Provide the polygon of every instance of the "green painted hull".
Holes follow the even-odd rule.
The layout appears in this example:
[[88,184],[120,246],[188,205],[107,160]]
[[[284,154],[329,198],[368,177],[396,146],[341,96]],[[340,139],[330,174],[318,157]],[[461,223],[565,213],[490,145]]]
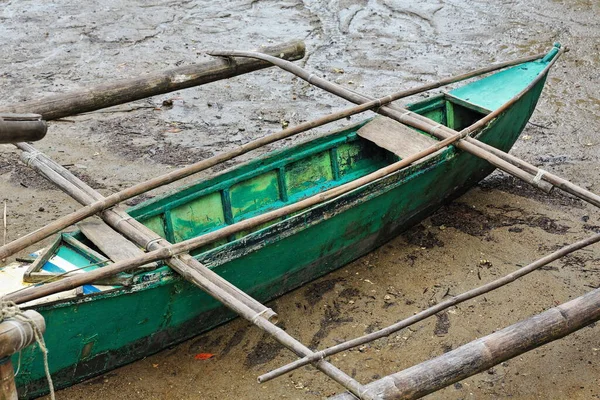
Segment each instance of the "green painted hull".
[[[474,156],[449,148],[424,161],[328,202],[242,237],[234,237],[212,249],[205,249],[194,256],[228,280],[260,301],[268,301],[331,271],[371,251],[422,219],[448,200],[460,194],[493,171],[494,167]],[[64,387],[151,354],[230,320],[234,315],[199,289],[171,273],[165,266],[139,276],[141,282],[131,287],[37,307],[47,321],[46,343],[50,351],[50,365],[55,386]],[[291,202],[352,179],[397,160],[393,155],[357,137],[357,126],[308,142],[290,150],[279,151],[227,173],[208,183],[204,182],[138,206],[131,210],[132,215],[172,241],[179,241],[279,206],[281,202]],[[543,78],[523,98],[477,135],[480,140],[505,151],[509,150],[526,124],[536,104],[544,84]],[[440,96],[411,106],[414,110],[433,119],[459,128],[481,117],[474,109],[463,109]],[[23,352],[17,383],[21,397],[34,397],[47,391],[40,352],[31,346]],[[291,175],[265,175],[275,164],[279,171],[292,171],[302,158],[317,166],[321,154],[329,154],[330,172],[318,166],[309,173],[320,173],[329,178],[312,180],[317,184],[306,186],[300,178],[295,188],[290,182],[297,178]],[[198,219],[201,228],[194,227],[185,213],[195,202],[212,214]],[[244,203],[242,199],[255,198],[256,185],[260,186],[262,199],[274,190],[275,202]],[[214,203],[216,189],[232,197]],[[259,174],[263,180],[250,189],[245,184]],[[359,152],[349,150],[353,144],[361,147]],[[241,181],[233,178],[245,174],[249,175]],[[449,121],[448,107],[455,107]],[[190,194],[202,192],[201,198]]]

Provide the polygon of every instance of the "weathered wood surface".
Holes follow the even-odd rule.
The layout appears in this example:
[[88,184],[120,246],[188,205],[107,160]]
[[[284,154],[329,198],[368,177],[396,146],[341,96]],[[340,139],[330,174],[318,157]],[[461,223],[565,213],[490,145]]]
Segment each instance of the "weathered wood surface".
[[36,114],[4,114],[0,113],[0,143],[14,143],[26,141],[36,141],[42,139],[45,135],[47,131],[47,126],[45,122],[41,120],[41,116]]
[[18,394],[14,378],[14,368],[10,358],[6,358],[3,362],[0,362],[0,400],[18,400]]
[[[242,59],[231,62],[221,59],[215,59],[198,64],[171,69],[163,72],[132,79],[123,80],[113,83],[99,85],[69,93],[50,96],[40,100],[36,100],[0,107],[0,112],[21,113],[36,113],[42,115],[44,120],[52,120],[113,106],[153,96],[221,80],[271,66],[271,64],[263,61]],[[305,44],[301,41],[294,41],[261,48],[262,52],[290,60],[298,60],[305,56]]]
[[[368,392],[386,399],[416,399],[443,388],[477,373],[484,371],[502,362],[574,332],[600,319],[600,289],[596,289],[578,298],[489,335],[469,343],[445,354],[392,375],[383,378],[367,385]],[[334,400],[350,400],[355,398],[349,394],[342,394],[330,398]]]
[[[129,259],[143,254],[143,251],[133,243],[125,238],[105,223],[100,221],[85,221],[77,225],[83,234],[113,261],[120,261]],[[155,268],[158,263],[152,263],[143,267],[145,268]]]
[[[28,323],[18,319],[10,318],[0,323],[0,360],[13,354],[35,342],[35,337],[33,327]],[[46,327],[44,319],[38,312],[31,310],[24,311],[25,316],[31,318],[41,332],[44,332]]]
[[397,155],[403,159],[412,155],[418,153],[435,144],[438,141],[428,137],[405,125],[386,117],[378,116],[357,131],[358,135]]

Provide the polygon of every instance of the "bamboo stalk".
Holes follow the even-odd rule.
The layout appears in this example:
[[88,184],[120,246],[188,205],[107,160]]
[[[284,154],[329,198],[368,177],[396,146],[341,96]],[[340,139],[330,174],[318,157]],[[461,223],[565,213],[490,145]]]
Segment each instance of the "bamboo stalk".
[[[382,396],[385,400],[398,399],[417,399],[485,370],[511,358],[568,335],[600,319],[600,289],[595,289],[587,294],[484,337],[464,345],[440,356],[366,385],[370,394]],[[342,394],[330,398],[334,400],[352,400],[352,395]]]
[[[357,104],[361,104],[373,100],[373,99],[328,81],[315,75],[292,63],[267,55],[254,52],[238,51],[214,51],[207,53],[215,56],[228,57],[245,57],[254,58],[270,62],[277,66],[318,87],[338,96]],[[376,112],[410,126],[424,131],[441,139],[447,138],[458,133],[454,130],[408,110],[394,105],[379,107]],[[549,192],[552,186],[543,181],[539,181],[532,175],[491,153],[463,140],[456,143],[455,146],[487,161],[491,164],[516,177],[541,189]],[[492,120],[497,117],[526,93],[543,78],[554,63],[564,50],[555,47],[546,57],[552,55],[552,59],[535,80],[516,96],[499,108],[470,126],[462,130],[467,135],[472,134],[483,127]]]
[[41,334],[44,332],[46,327],[44,318],[37,312],[32,310],[28,310],[23,313],[23,317],[29,319],[28,321],[15,317],[4,319],[0,324],[0,399],[5,400],[18,400],[18,394],[14,378],[14,369],[10,357],[36,341],[36,334],[34,330],[34,324]]
[[224,154],[218,155],[164,175],[126,189],[115,194],[113,199],[105,199],[103,204],[91,204],[89,209],[81,212],[75,216],[72,214],[55,221],[52,226],[49,225],[18,239],[17,243],[11,243],[9,248],[0,248],[0,258],[5,258],[77,222],[102,210],[102,207],[107,208],[120,202],[166,184],[170,183],[196,173],[265,145],[350,116],[388,103],[395,100],[463,80],[499,69],[540,58],[544,55],[536,55],[498,64],[444,79],[433,83],[406,90],[354,107],[343,110],[318,119],[301,124],[250,142]]
[[6,244],[7,232],[7,202],[5,199],[4,203],[3,218],[3,242],[4,246]]
[[528,274],[575,251],[596,243],[600,241],[600,233],[562,248],[542,258],[503,277],[448,299],[405,319],[377,331],[350,340],[320,351],[316,351],[314,355],[300,359],[276,369],[266,374],[259,376],[258,381],[263,383],[310,363],[338,353],[373,341],[390,335],[451,307],[489,292],[511,283]]
[[[55,95],[39,100],[29,101],[8,106],[0,107],[0,112],[23,113],[33,113],[41,114],[45,120],[52,120],[121,104],[153,96],[204,84],[231,77],[268,67],[268,63],[245,60],[238,60],[232,63],[222,60],[214,60],[172,69],[159,73],[147,75],[137,78],[118,81],[114,83],[99,85],[64,94]],[[305,46],[302,40],[263,47],[263,51],[275,56],[293,60],[301,59],[305,53]]]
[[171,183],[194,174],[263,146],[306,131],[388,103],[395,100],[422,92],[509,66],[541,57],[537,55],[514,60],[451,77],[433,83],[402,91],[350,108],[281,131],[250,142],[225,153],[218,155],[145,182],[140,183],[116,193],[100,201],[95,202],[75,212],[57,220],[0,248],[0,259],[3,259],[31,245],[36,243],[61,230],[92,215],[128,199],[164,185]]
[[[297,354],[312,354],[312,351],[269,321],[269,317],[277,316],[273,311],[258,302],[210,270],[187,254],[181,256],[168,258],[168,265],[181,275],[185,279],[203,290],[229,308],[271,335],[282,344]],[[85,202],[102,196],[61,166],[55,163],[50,159],[38,152],[34,158],[27,158],[29,165],[78,201]],[[361,384],[329,363],[323,362],[316,366],[324,373],[360,398],[365,400],[378,399],[378,396],[363,395],[364,389]],[[114,211],[108,209],[103,214],[107,221],[112,223],[118,230],[129,231],[136,230],[131,226],[118,224],[124,220]],[[35,150],[32,146],[20,143],[20,147],[29,150]],[[151,239],[159,249],[167,246]],[[143,231],[138,231],[136,237],[141,234],[142,240],[147,240]],[[127,219],[128,224],[136,220]],[[158,237],[168,245],[171,245],[162,238]],[[43,160],[36,158],[43,155]]]

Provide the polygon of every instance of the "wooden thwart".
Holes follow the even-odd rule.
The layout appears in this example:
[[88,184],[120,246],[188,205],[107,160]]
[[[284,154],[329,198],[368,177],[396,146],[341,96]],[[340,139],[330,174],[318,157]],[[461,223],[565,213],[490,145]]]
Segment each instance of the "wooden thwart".
[[[85,221],[77,225],[83,234],[106,255],[115,262],[137,257],[144,253],[140,248],[117,232],[105,223],[100,221]],[[157,263],[155,262],[144,266],[143,268],[153,269],[157,267]]]
[[395,154],[403,159],[420,152],[435,144],[438,141],[424,135],[405,125],[386,117],[378,116],[357,131],[358,135]]

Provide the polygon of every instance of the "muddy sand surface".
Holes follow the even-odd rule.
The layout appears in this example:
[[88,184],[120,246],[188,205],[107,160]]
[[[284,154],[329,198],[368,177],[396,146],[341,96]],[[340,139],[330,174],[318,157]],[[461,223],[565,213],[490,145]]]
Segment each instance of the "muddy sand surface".
[[[580,0],[548,1],[337,1],[137,1],[49,2],[0,0],[0,41],[3,53],[0,71],[1,103],[7,104],[204,60],[206,49],[245,49],[293,39],[305,39],[308,56],[299,64],[338,83],[371,95],[381,95],[489,64],[543,51],[557,40],[571,48],[552,70],[539,105],[512,154],[600,193],[600,2]],[[495,173],[478,186],[391,242],[345,267],[272,302],[288,332],[309,346],[320,349],[387,325],[443,299],[499,277],[568,243],[600,231],[600,219],[596,209],[556,191],[548,197],[501,173]],[[237,78],[50,123],[48,136],[36,146],[105,194],[212,155],[281,128],[282,123],[296,124],[341,108],[347,104],[284,73],[270,69]],[[245,321],[238,319],[172,348],[59,392],[58,399],[116,398],[135,399],[322,399],[342,389],[309,366],[260,386],[255,377],[294,359],[291,354]],[[600,248],[596,246],[570,255],[498,291],[460,305],[390,337],[331,358],[334,364],[364,383],[418,363],[580,295],[600,285]],[[429,396],[433,399],[532,398],[555,399],[588,399],[600,397],[600,328],[593,325],[563,339],[516,358]],[[26,168],[11,145],[0,145],[0,199],[8,208],[8,241],[76,209],[78,205]],[[212,353],[216,356],[207,360],[194,359],[197,353]]]

